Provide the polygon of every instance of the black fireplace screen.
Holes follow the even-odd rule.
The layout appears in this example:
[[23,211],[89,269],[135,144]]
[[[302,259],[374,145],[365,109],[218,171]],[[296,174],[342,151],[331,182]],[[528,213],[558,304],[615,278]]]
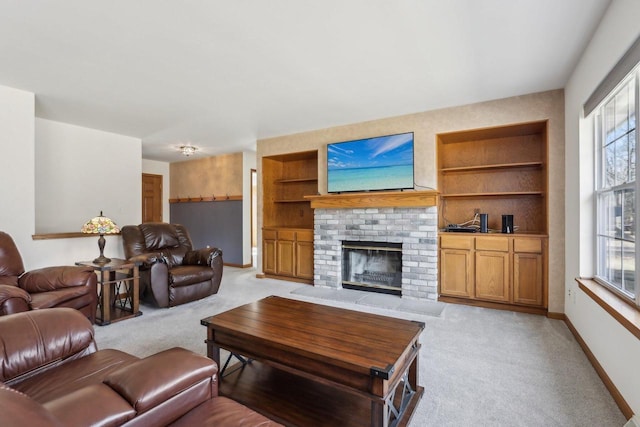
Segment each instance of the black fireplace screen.
[[402,280],[402,243],[351,241],[342,241],[342,283],[344,288],[373,291],[400,295]]

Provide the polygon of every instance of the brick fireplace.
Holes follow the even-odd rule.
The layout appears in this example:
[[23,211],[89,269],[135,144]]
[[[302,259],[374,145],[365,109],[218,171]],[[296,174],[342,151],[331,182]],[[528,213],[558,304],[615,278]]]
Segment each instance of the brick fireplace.
[[[413,204],[417,206],[388,206],[374,207],[352,206],[366,204],[376,206],[375,196],[369,195],[363,200],[352,202],[347,195],[331,196],[313,196],[312,203],[314,210],[314,286],[342,288],[342,247],[343,241],[365,241],[399,243],[402,248],[402,266],[401,295],[408,298],[437,300],[438,266],[437,235],[437,208],[435,204],[435,193],[430,193],[429,201],[414,201],[405,203],[389,202],[383,199],[378,204]],[[414,197],[419,192],[410,192]],[[314,199],[319,201],[314,205]]]

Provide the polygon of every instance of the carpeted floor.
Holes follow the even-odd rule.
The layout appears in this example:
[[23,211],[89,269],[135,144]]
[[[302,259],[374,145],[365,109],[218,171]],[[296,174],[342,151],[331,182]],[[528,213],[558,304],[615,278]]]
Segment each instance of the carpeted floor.
[[291,294],[339,302],[346,302],[371,307],[431,316],[440,316],[445,307],[444,303],[403,298],[397,296],[386,294],[346,289],[337,289],[308,286],[303,286],[291,292]]
[[173,346],[181,346],[205,355],[205,327],[200,325],[200,319],[270,295],[275,295],[424,322],[426,327],[422,335],[419,365],[419,383],[425,387],[425,393],[410,423],[410,427],[453,426],[575,426],[622,427],[626,421],[579,346],[563,322],[540,316],[466,306],[424,302],[418,304],[433,304],[426,313],[403,306],[406,301],[364,303],[354,296],[338,300],[327,297],[328,293],[295,283],[269,279],[255,279],[255,270],[226,267],[221,288],[218,295],[170,309],[161,309],[142,305],[143,315],[103,327],[96,326],[96,339],[100,348],[117,348],[142,357]]

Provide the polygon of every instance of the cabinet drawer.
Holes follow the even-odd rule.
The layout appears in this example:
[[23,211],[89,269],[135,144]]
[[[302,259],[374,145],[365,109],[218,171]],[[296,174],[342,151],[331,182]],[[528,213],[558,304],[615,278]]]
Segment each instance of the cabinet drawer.
[[477,250],[482,250],[495,251],[508,252],[509,248],[509,242],[508,238],[504,237],[483,237],[481,238],[477,238],[475,248]]
[[263,239],[270,240],[276,240],[277,238],[277,232],[276,230],[268,229],[264,229],[263,232]]
[[292,230],[278,230],[278,240],[287,240],[294,241],[296,232]]
[[538,253],[542,253],[542,239],[524,238],[514,238],[514,252]]
[[307,230],[309,231],[299,231],[296,233],[296,237],[297,241],[302,242],[300,241],[307,242],[313,242],[314,240],[314,234],[312,230]]
[[440,238],[440,242],[441,248],[452,249],[458,249],[471,250],[473,246],[473,237],[463,236],[441,235]]

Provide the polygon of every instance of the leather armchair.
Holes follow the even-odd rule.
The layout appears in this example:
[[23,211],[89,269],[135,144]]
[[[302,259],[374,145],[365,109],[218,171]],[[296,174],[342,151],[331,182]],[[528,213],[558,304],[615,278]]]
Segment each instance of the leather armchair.
[[97,300],[97,277],[91,268],[75,266],[65,266],[47,267],[25,272],[23,261],[17,247],[11,236],[4,232],[0,232],[0,315],[4,315],[31,310],[58,307],[69,307],[79,310],[93,323],[95,319]]
[[145,223],[138,225],[128,225],[121,228],[125,256],[127,259],[141,262],[140,273],[140,295],[143,299],[149,300],[160,307],[171,307],[203,298],[218,292],[222,276],[223,265],[222,250],[214,247],[194,250],[190,236],[185,227],[179,224],[157,223]]

